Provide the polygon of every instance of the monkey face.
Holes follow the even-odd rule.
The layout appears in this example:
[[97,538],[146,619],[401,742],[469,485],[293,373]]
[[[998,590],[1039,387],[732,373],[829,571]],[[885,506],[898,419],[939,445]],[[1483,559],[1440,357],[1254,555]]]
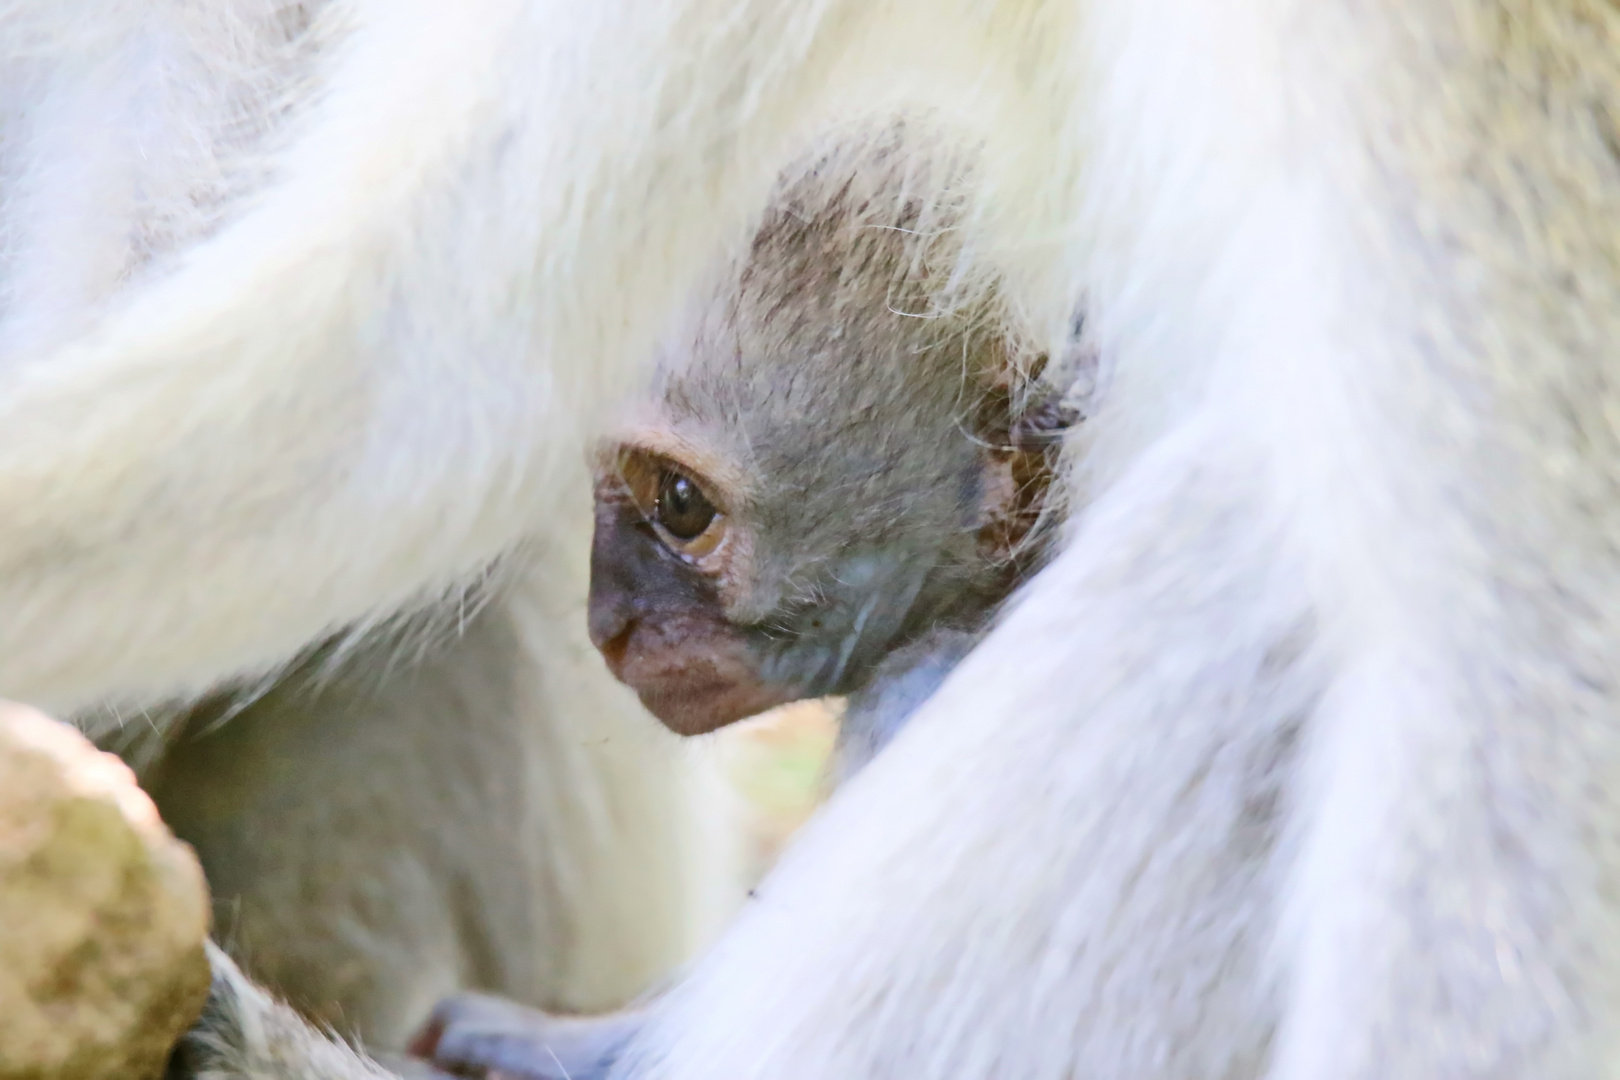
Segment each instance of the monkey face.
[[745,269],[672,334],[656,391],[599,459],[590,607],[591,637],[614,673],[670,728],[685,734],[707,731],[791,700],[857,691],[869,683],[888,654],[938,627],[977,625],[1010,589],[1021,564],[1016,558],[1043,489],[1018,463],[1050,466],[1042,450],[1025,451],[1013,434],[1012,378],[1007,342],[977,328],[998,326],[998,320],[963,314],[958,332],[895,312],[896,274],[915,262],[883,247],[909,232],[845,228],[841,218],[819,232],[789,213]]
[[646,708],[677,733],[687,735],[706,732],[802,696],[797,688],[765,680],[750,631],[729,619],[720,592],[728,568],[747,541],[711,492],[713,484],[662,456],[626,449],[598,474],[589,602],[589,635],[616,677],[637,692]]
[[[790,701],[856,689],[893,646],[955,604],[983,609],[988,602],[978,591],[989,578],[978,559],[970,511],[980,501],[979,483],[923,485],[938,491],[913,492],[907,521],[864,531],[848,524],[876,521],[847,504],[817,521],[814,511],[852,486],[834,484],[825,498],[778,491],[761,499],[727,458],[657,427],[610,449],[598,463],[589,613],[590,636],[616,677],[638,692],[645,706],[678,734],[705,732]],[[892,503],[903,478],[873,483],[856,502]],[[964,519],[958,528],[946,527],[953,514]]]

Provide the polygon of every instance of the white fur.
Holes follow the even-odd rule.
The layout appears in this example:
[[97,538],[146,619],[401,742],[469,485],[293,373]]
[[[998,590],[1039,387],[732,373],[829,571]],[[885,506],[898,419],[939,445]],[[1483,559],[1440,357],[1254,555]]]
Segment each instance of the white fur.
[[732,933],[663,1008],[626,1070],[664,1077],[1599,1077],[1620,1073],[1613,810],[1620,561],[1615,552],[1620,409],[1609,360],[1620,330],[1617,17],[1604,6],[1527,0],[1107,0],[501,3],[439,4],[355,4],[346,54],[264,201],[78,344],[0,388],[0,689],[60,704],[80,693],[168,692],[274,662],[325,628],[389,611],[481,564],[545,514],[549,477],[641,355],[688,272],[741,230],[774,169],[806,133],[869,112],[926,105],[983,151],[987,182],[973,242],[1034,326],[1057,326],[1079,293],[1089,299],[1109,378],[1078,484],[1092,502],[1057,561],[881,759],[837,796]]
[[[672,749],[602,666],[584,636],[585,550],[590,528],[589,478],[574,442],[538,462],[522,516],[509,509],[496,532],[421,491],[418,462],[455,457],[443,478],[457,508],[457,467],[484,476],[469,501],[499,507],[511,497],[494,471],[514,454],[488,419],[494,403],[543,433],[571,415],[522,410],[523,321],[477,314],[512,300],[452,265],[459,242],[476,248],[506,224],[475,191],[421,245],[450,260],[426,282],[407,253],[420,242],[399,210],[419,192],[409,173],[443,168],[442,147],[489,98],[487,85],[431,77],[433,58],[456,65],[494,46],[500,20],[378,4],[396,23],[374,24],[366,7],[315,0],[0,2],[0,466],[1,686],[77,717],[107,739],[127,743],[163,726],[158,705],[277,668],[328,631],[396,612],[402,604],[344,601],[343,568],[377,559],[395,568],[459,544],[450,567],[404,586],[430,600],[521,540],[546,558],[508,557],[482,631],[455,641],[422,670],[378,647],[350,683],[381,683],[380,690],[320,696],[298,688],[225,732],[170,747],[144,776],[172,819],[201,849],[217,896],[218,934],[264,972],[377,1045],[399,1045],[440,995],[477,986],[560,1007],[601,1008],[621,1003],[684,959],[731,909],[741,888],[730,857],[734,828],[708,761]],[[387,132],[368,122],[383,111],[342,88],[375,93],[374,67],[409,55],[418,63]],[[429,522],[388,555],[355,524],[354,511],[372,503],[376,537],[391,532],[383,505],[423,499]],[[290,501],[299,527],[248,539]],[[182,508],[210,484],[220,503]],[[214,635],[232,621],[244,635],[231,643]],[[367,298],[396,289],[391,313]],[[433,620],[458,638],[456,611]],[[450,405],[437,419],[416,405]],[[336,518],[319,507],[348,498]]]

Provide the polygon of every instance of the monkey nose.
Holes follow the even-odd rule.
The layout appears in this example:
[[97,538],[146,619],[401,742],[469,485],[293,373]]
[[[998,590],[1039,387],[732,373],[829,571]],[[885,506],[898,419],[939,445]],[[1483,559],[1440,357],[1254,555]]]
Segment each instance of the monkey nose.
[[620,677],[633,629],[633,622],[617,635],[598,643],[596,647],[606,662],[609,669],[616,677]]
[[592,643],[614,667],[622,660],[636,623],[636,618],[630,605],[613,603],[599,604],[592,603],[588,615],[588,632]]

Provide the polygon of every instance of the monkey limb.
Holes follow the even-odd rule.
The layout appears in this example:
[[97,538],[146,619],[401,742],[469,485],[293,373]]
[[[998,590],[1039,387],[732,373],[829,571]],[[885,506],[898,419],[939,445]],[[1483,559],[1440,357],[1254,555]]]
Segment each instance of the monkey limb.
[[587,1080],[608,1075],[623,1051],[645,1022],[642,1010],[634,1009],[599,1017],[562,1017],[526,1008],[498,998],[468,994],[441,1003],[411,1049],[413,1053],[458,1072],[491,1073],[526,1080]]

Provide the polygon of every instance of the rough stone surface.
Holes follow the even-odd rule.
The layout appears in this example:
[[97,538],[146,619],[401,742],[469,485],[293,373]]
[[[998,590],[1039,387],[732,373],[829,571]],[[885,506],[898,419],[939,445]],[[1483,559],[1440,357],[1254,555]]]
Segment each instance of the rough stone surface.
[[117,758],[96,750],[78,733],[27,708],[0,702],[0,1080],[143,1080],[161,1075],[170,1045],[199,1013],[211,981],[204,946],[208,925],[208,900],[202,872],[191,850],[173,838],[128,769]]

